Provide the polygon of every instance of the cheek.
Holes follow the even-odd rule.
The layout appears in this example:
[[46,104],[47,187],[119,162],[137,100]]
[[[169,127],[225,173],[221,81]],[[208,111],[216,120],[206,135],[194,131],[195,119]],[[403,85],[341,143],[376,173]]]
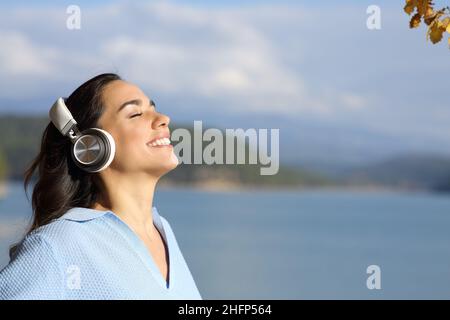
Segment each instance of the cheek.
[[141,152],[146,147],[145,143],[148,138],[148,132],[146,133],[141,127],[137,125],[133,127],[128,127],[119,131],[119,130],[115,133],[116,147],[116,151],[118,156],[127,158],[131,155]]

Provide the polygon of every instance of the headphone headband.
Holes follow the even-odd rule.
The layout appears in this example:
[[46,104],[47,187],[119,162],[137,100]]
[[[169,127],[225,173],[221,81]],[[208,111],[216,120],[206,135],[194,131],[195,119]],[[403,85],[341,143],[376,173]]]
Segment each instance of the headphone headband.
[[60,97],[56,101],[50,109],[49,114],[51,120],[55,126],[61,133],[62,135],[67,136],[73,141],[79,135],[79,131],[77,127],[76,128],[77,123],[68,109],[64,101],[64,98]]

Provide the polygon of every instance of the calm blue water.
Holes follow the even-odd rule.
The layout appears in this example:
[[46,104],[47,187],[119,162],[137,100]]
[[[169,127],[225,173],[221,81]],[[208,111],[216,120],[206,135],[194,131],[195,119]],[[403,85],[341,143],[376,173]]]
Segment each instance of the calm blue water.
[[[450,197],[440,195],[388,193],[357,193],[330,191],[208,193],[183,189],[157,191],[154,203],[161,214],[169,220],[203,297],[207,299],[345,299],[349,298],[366,299],[394,298],[411,299],[425,298],[450,299]],[[12,184],[7,198],[0,201],[0,266],[6,265],[8,246],[17,239],[29,220],[31,209],[20,184]],[[368,290],[366,284],[367,275],[366,268],[370,265],[378,265],[381,269],[381,290]]]

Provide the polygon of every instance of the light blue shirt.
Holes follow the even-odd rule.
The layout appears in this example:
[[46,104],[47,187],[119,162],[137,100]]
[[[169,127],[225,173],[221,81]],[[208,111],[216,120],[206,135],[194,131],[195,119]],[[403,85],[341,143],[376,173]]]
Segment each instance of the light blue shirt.
[[169,262],[169,283],[164,279],[143,241],[112,211],[103,211],[78,207],[69,210],[61,217],[44,226],[40,227],[25,237],[9,263],[0,273],[0,299],[175,299],[198,300],[202,299],[191,273],[177,243],[175,236],[167,220],[159,214],[156,208],[152,209],[154,225],[160,232],[168,248]]

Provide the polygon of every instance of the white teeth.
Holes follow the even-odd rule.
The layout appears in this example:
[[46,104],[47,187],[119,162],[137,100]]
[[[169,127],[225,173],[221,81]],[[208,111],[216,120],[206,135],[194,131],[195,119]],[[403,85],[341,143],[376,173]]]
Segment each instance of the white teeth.
[[156,140],[150,144],[153,147],[163,145],[168,145],[170,144],[170,140],[167,138],[164,138]]

